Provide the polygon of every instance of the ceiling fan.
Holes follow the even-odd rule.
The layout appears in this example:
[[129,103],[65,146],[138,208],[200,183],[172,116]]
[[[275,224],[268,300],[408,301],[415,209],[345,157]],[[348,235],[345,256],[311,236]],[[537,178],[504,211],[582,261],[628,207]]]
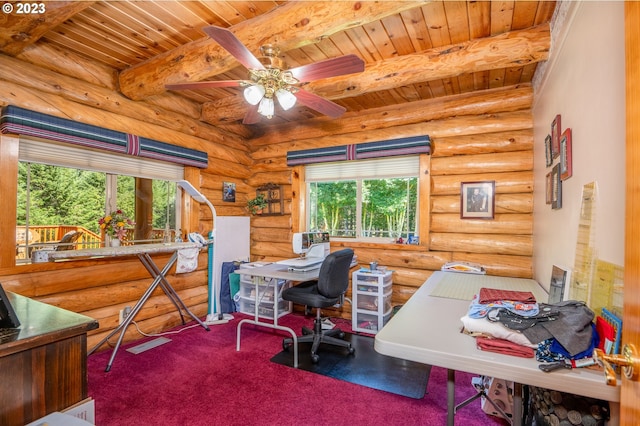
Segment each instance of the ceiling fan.
[[339,117],[346,111],[344,107],[299,87],[300,83],[364,71],[364,61],[356,55],[351,54],[289,69],[279,57],[279,49],[271,44],[260,47],[262,57],[255,57],[229,29],[213,26],[202,28],[206,34],[218,43],[249,70],[248,80],[234,80],[208,81],[168,84],[166,88],[172,90],[193,90],[217,87],[244,87],[244,98],[251,105],[243,120],[244,125],[259,122],[261,115],[269,118],[273,117],[275,108],[274,97],[284,110],[290,109],[297,102],[333,118]]

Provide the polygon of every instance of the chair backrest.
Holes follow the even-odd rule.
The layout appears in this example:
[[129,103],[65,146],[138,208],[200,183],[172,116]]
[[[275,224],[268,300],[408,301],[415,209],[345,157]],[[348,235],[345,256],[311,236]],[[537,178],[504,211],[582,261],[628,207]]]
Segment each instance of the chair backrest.
[[79,239],[83,232],[81,231],[68,231],[62,238],[58,243],[59,244],[55,248],[56,251],[71,250],[75,248],[75,245],[70,245],[75,242]]
[[354,253],[352,249],[346,248],[329,254],[324,260],[319,271],[318,282],[318,289],[319,293],[326,297],[333,298],[337,297],[345,293],[348,288],[349,282],[349,272]]

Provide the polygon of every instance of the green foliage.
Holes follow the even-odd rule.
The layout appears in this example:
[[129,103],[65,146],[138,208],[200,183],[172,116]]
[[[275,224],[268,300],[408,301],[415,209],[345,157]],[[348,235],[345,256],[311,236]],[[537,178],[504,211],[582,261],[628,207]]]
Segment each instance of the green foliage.
[[[360,228],[361,236],[366,237],[396,238],[401,237],[406,238],[409,233],[414,233],[416,228],[417,184],[417,178],[398,178],[394,179],[380,179],[362,180],[360,194]],[[354,180],[349,181],[315,182],[310,185],[310,204],[309,229],[328,231],[334,236],[356,237],[356,222],[358,182]]]
[[[73,225],[82,226],[98,233],[97,219],[104,214],[105,174],[96,172],[86,171],[39,164],[31,164],[29,199],[29,221],[31,225]],[[17,214],[17,225],[24,225],[26,221],[27,199],[27,164],[20,162],[19,167],[19,180]]]
[[252,215],[256,214],[267,207],[267,201],[264,193],[258,193],[255,198],[247,200],[247,207],[249,211]]
[[317,230],[329,231],[335,236],[355,236],[354,232],[356,215],[356,193],[357,187],[355,181],[340,181],[336,182],[318,182],[311,185],[311,210],[312,214],[311,218],[310,229]]
[[368,228],[362,228],[366,233],[373,234],[377,232],[383,234],[378,236],[397,238],[401,236],[405,236],[415,228],[415,213],[414,208],[416,204],[417,190],[417,178],[408,179],[389,179],[367,180],[363,183],[365,198],[363,202],[363,210],[369,213]]
[[[45,225],[66,225],[83,227],[97,234],[101,233],[97,221],[105,215],[106,187],[107,177],[106,173],[39,164],[19,162],[17,205],[17,225],[25,225],[27,212],[27,194],[29,194],[29,222],[30,226]],[[176,186],[173,182],[153,180],[153,210],[152,227],[163,230],[168,219],[171,227],[175,230],[175,202]],[[136,201],[135,177],[118,175],[117,180],[116,199],[117,207],[127,213],[130,217],[134,217]],[[29,180],[29,190],[27,193],[27,176]]]
[[176,219],[175,215],[176,209],[176,186],[173,182],[165,181],[161,181],[153,180],[153,219],[152,223],[154,228],[159,229],[163,229],[168,221],[170,229],[176,229]]

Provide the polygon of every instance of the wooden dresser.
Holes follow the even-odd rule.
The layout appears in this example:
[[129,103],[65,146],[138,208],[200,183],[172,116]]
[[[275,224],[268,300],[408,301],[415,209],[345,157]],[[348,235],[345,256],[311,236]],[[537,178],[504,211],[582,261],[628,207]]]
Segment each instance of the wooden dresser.
[[87,398],[87,331],[98,328],[98,322],[91,318],[8,292],[8,296],[21,323],[19,335],[0,338],[0,419],[0,426],[22,425],[38,419],[54,411],[60,411]]

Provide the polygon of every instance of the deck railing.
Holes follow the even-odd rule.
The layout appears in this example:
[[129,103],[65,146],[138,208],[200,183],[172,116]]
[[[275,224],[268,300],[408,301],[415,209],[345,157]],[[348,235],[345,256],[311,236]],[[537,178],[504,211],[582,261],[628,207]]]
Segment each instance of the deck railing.
[[[104,246],[106,242],[101,235],[82,227],[66,225],[35,225],[28,227],[29,239],[25,238],[27,234],[27,229],[23,226],[18,226],[16,230],[16,260],[20,260],[23,263],[31,259],[31,254],[36,250],[59,250],[63,245],[70,249],[95,248]],[[143,242],[162,242],[164,235],[164,230],[153,228],[151,238]],[[80,236],[75,242],[67,243],[61,243],[62,237],[69,232],[81,232]],[[132,243],[134,240],[134,229],[128,229],[125,241]]]

